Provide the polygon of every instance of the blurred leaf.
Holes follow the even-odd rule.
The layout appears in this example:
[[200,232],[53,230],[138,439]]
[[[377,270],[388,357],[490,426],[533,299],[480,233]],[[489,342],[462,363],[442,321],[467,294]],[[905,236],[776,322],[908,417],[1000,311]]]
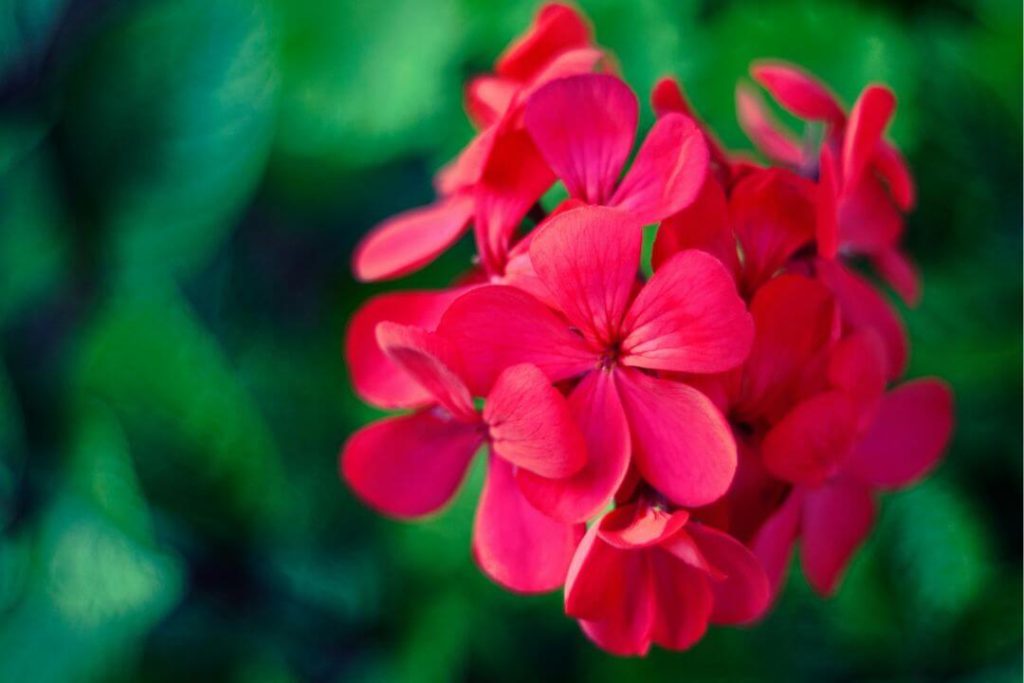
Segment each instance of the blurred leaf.
[[69,4],[69,0],[0,0],[0,78],[4,78],[23,61],[38,56],[48,44],[59,21]]
[[460,90],[453,63],[463,35],[455,0],[396,0],[386,3],[369,3],[358,0],[324,3],[313,0],[279,0],[286,33],[282,51],[285,77],[277,149],[283,161],[296,166],[295,171],[302,179],[330,169],[379,163],[400,154],[427,150],[443,125],[459,115]]
[[17,149],[19,135],[3,136],[10,128],[0,124],[0,157],[12,161],[9,167],[0,164],[0,324],[32,304],[62,277],[69,255],[68,234],[69,222],[54,186],[52,165],[43,151],[25,155],[23,149]]
[[124,424],[143,479],[157,488],[154,492],[169,506],[195,521],[224,531],[269,522],[280,510],[285,490],[277,452],[261,418],[243,386],[238,383],[216,343],[172,290],[114,299],[98,317],[82,344],[77,370],[78,389],[83,398],[97,397],[108,403]]
[[132,4],[96,38],[70,72],[65,113],[65,132],[76,179],[89,197],[107,241],[105,247],[110,264],[133,279],[188,270],[203,265],[226,238],[261,177],[274,122],[277,79],[271,21],[262,0],[157,0]]

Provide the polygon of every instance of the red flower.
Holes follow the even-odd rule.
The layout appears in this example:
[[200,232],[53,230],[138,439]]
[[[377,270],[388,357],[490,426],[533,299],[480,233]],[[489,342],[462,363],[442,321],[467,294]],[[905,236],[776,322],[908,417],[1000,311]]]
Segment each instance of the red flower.
[[575,553],[565,587],[565,608],[568,615],[578,618],[585,633],[604,649],[619,655],[645,655],[652,642],[670,649],[685,649],[698,642],[709,623],[734,624],[755,620],[768,605],[769,589],[767,580],[756,558],[741,544],[725,533],[689,520],[687,511],[670,512],[643,501],[615,509],[590,527]]
[[589,464],[576,476],[556,482],[522,474],[523,491],[538,508],[559,519],[581,522],[599,511],[623,481],[631,458],[644,478],[676,504],[691,506],[709,503],[726,491],[735,467],[735,447],[722,416],[702,394],[687,385],[657,377],[649,371],[718,372],[738,365],[747,355],[753,332],[751,321],[726,269],[715,259],[698,251],[684,251],[665,263],[645,285],[637,287],[642,227],[634,216],[612,209],[584,206],[554,216],[534,235],[529,249],[533,268],[559,310],[555,311],[522,290],[505,286],[483,286],[457,299],[442,317],[438,332],[466,351],[468,384],[484,393],[505,367],[526,361],[539,366],[554,382],[578,381],[568,400],[588,442]]
[[484,128],[452,163],[440,172],[436,179],[439,199],[429,206],[413,209],[388,219],[372,229],[355,250],[352,267],[357,278],[364,281],[392,279],[414,272],[435,259],[474,225],[481,262],[489,274],[502,273],[507,255],[509,238],[532,204],[550,187],[554,179],[522,127],[522,107],[528,96],[543,84],[566,75],[589,72],[598,64],[604,52],[592,45],[591,33],[584,19],[565,5],[552,4],[542,7],[529,33],[513,43],[497,63],[495,75],[477,77],[466,91],[466,107],[472,119]]
[[571,197],[593,204],[611,206],[630,212],[643,224],[657,222],[688,205],[696,195],[704,176],[708,161],[708,150],[703,136],[691,118],[679,113],[667,114],[658,120],[641,145],[630,169],[620,181],[619,177],[632,148],[637,125],[638,105],[636,97],[625,83],[611,75],[587,74],[558,79],[540,88],[527,102],[524,114],[525,124],[543,158],[564,183]]
[[435,512],[451,498],[463,478],[473,455],[485,442],[490,448],[487,479],[478,509],[474,535],[474,553],[481,567],[496,581],[514,590],[526,592],[547,591],[560,586],[582,528],[551,520],[533,508],[521,495],[513,471],[528,472],[539,480],[571,476],[585,464],[584,440],[572,420],[564,399],[537,368],[524,364],[507,368],[496,380],[481,414],[475,409],[470,392],[460,376],[461,360],[445,339],[421,329],[383,322],[378,327],[379,344],[391,360],[406,370],[434,402],[411,413],[378,421],[355,433],[344,446],[340,459],[343,477],[362,499],[381,512],[406,519]]

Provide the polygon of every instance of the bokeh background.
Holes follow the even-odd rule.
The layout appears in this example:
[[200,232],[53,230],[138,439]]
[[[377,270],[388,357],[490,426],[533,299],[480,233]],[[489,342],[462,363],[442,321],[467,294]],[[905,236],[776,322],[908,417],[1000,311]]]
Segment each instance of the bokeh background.
[[1020,681],[1022,652],[1021,357],[1021,6],[1019,0],[884,2],[582,0],[602,44],[612,49],[643,101],[657,76],[681,76],[701,114],[733,149],[749,148],[734,119],[732,89],[753,57],[780,57],[800,62],[829,82],[848,103],[870,79],[890,83],[901,102],[891,134],[907,153],[920,184],[920,206],[909,222],[909,242],[925,276],[925,299],[907,315],[913,339],[911,375],[940,374],[956,387],[958,428],[946,463],[918,488],[885,497],[877,530],[833,600],[814,598],[797,570],[776,612],[753,629],[717,629],[688,654],[654,652],[647,660],[618,660],[596,651],[561,612],[559,595],[525,598],[506,594],[479,575],[467,551],[479,470],[447,513],[408,526],[380,518],[361,506],[337,479],[336,454],[347,434],[376,415],[352,396],[340,351],[346,320],[363,299],[384,289],[440,285],[465,266],[467,244],[407,282],[358,286],[348,273],[352,245],[376,220],[431,198],[430,177],[472,134],[459,102],[463,79],[486,69],[509,39],[527,26],[536,4],[473,0],[0,0],[0,681],[504,681],[897,680]]

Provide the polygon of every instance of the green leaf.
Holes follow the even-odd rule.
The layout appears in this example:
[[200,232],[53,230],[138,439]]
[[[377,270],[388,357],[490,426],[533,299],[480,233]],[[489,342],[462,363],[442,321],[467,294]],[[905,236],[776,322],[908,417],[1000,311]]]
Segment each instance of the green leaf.
[[144,481],[154,487],[154,493],[167,506],[203,525],[226,531],[265,524],[279,512],[288,488],[282,485],[283,478],[278,455],[265,424],[244,387],[240,385],[217,343],[170,288],[116,298],[102,311],[85,336],[77,363],[77,392],[82,400],[97,398],[109,405],[123,424]]
[[119,272],[133,279],[186,271],[204,264],[227,237],[262,176],[274,122],[277,84],[274,37],[268,12],[260,0],[161,0],[132,4],[93,41],[84,58],[70,72],[64,127],[76,181],[90,200],[105,238],[104,255]]

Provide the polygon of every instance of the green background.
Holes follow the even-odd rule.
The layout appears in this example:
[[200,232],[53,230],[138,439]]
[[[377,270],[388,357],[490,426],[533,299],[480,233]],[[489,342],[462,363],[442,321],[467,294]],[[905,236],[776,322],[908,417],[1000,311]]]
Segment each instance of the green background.
[[421,524],[398,524],[362,507],[337,479],[336,453],[347,434],[376,415],[352,396],[340,351],[346,319],[364,298],[387,289],[442,285],[466,264],[468,244],[400,284],[358,286],[348,273],[352,246],[376,220],[431,199],[430,177],[471,135],[459,102],[463,79],[485,70],[509,39],[527,26],[535,4],[462,0],[99,0],[0,0],[0,681],[302,681],[593,680],[898,680],[1019,681],[1021,676],[1021,81],[1020,1],[702,2],[592,0],[581,3],[643,101],[659,75],[680,75],[699,111],[732,149],[748,148],[734,120],[732,90],[753,57],[791,58],[823,77],[849,103],[870,79],[890,83],[901,102],[891,134],[905,150],[920,182],[920,206],[910,219],[908,240],[925,276],[925,299],[907,317],[913,340],[911,375],[943,375],[956,388],[958,428],[945,465],[919,487],[885,497],[877,529],[834,600],[817,599],[797,571],[775,612],[753,629],[716,629],[688,654],[656,652],[646,660],[618,660],[597,651],[561,613],[559,595],[525,598],[505,593],[478,574],[467,549],[479,467],[449,511]]

